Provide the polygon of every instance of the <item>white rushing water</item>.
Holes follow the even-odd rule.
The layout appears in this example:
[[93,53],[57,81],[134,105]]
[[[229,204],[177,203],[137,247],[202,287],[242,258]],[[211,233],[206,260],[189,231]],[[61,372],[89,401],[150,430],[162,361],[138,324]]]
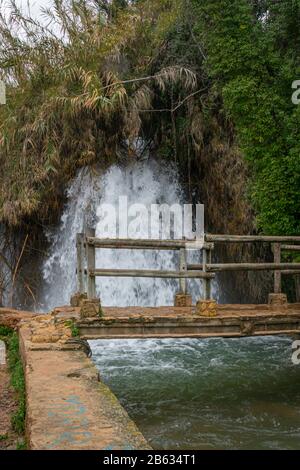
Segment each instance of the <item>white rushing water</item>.
[[[184,192],[180,185],[176,169],[170,165],[166,166],[159,165],[153,161],[134,162],[131,166],[123,167],[113,166],[104,174],[92,172],[88,169],[81,170],[69,189],[67,195],[67,203],[58,228],[48,231],[47,235],[50,243],[50,253],[43,266],[44,287],[41,301],[43,309],[46,311],[56,306],[69,304],[70,297],[76,290],[76,234],[84,231],[84,225],[95,227],[97,236],[101,235],[101,217],[100,205],[111,204],[117,208],[119,203],[119,197],[127,197],[128,205],[140,203],[149,207],[153,204],[183,204],[185,200]],[[97,294],[101,296],[102,306],[164,306],[173,304],[175,294],[179,288],[178,280],[158,279],[114,278],[99,278],[97,282]],[[102,249],[97,251],[96,261],[97,267],[107,269],[111,268],[158,269],[173,270],[178,268],[178,253],[166,251],[112,250]],[[194,301],[201,296],[201,282],[196,280],[189,280],[188,285],[189,290],[193,295]],[[190,260],[198,261],[200,254],[196,252],[189,252],[188,256]],[[147,235],[141,227],[141,237]],[[109,233],[113,239],[115,233]]]
[[[179,339],[161,340],[157,339],[96,341],[91,342],[94,360],[104,381],[108,384],[139,427],[154,449],[298,449],[300,440],[299,422],[300,412],[299,373],[291,361],[291,340],[287,338],[254,338],[229,340],[213,338],[206,340]],[[44,286],[41,300],[45,311],[57,306],[69,304],[70,297],[76,290],[76,234],[84,231],[85,226],[95,227],[97,235],[101,236],[103,217],[100,209],[103,203],[118,207],[120,196],[128,196],[128,205],[141,203],[146,205],[184,203],[186,199],[176,171],[172,166],[161,166],[154,162],[145,161],[123,168],[113,166],[104,174],[97,174],[86,168],[80,171],[68,190],[67,201],[59,226],[48,232],[50,247],[49,254],[43,265]],[[155,306],[172,305],[180,283],[176,280],[148,279],[99,278],[97,282],[97,291],[104,306]],[[164,251],[110,250],[97,250],[97,267],[110,268],[138,268],[171,270],[178,268],[178,254]],[[201,295],[201,281],[189,281],[188,286],[195,302]],[[199,260],[199,252],[189,252],[190,262]],[[108,229],[113,217],[111,213],[108,219]],[[217,292],[213,291],[214,298],[218,298]],[[113,230],[107,233],[113,238]]]

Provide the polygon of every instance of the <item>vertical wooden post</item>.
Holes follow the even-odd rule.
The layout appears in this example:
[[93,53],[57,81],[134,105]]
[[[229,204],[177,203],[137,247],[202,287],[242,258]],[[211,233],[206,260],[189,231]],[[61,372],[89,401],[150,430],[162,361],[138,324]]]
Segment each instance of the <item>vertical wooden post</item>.
[[95,229],[88,228],[86,231],[86,241],[85,239],[86,247],[87,269],[87,293],[88,299],[94,299],[96,296],[96,283],[95,276],[91,275],[91,271],[95,270],[95,248],[93,245],[89,245],[87,241],[87,237],[95,237]]
[[[212,286],[212,279],[208,279],[207,282],[208,299],[209,300],[211,300],[212,296],[211,288]],[[208,252],[208,264],[211,264],[212,262],[212,249],[209,249]]]
[[[274,293],[278,294],[281,293],[281,271],[275,271],[274,274]],[[281,263],[281,247],[280,243],[274,243],[273,246],[274,259],[274,263]]]
[[[180,272],[188,271],[187,270],[186,251],[186,249],[185,248],[181,248],[180,251]],[[184,294],[188,293],[187,292],[187,281],[185,278],[181,278],[180,281],[180,292]]]
[[[204,300],[210,300],[211,296],[211,279],[203,279],[204,285]],[[203,248],[203,262],[202,260],[203,266],[203,272],[207,272],[208,256],[209,253],[209,260],[211,255],[210,252],[210,250],[208,250],[205,248]]]
[[84,272],[85,268],[84,263],[84,234],[77,234],[76,240],[77,254],[77,279],[78,291],[81,295],[85,292],[84,277]]

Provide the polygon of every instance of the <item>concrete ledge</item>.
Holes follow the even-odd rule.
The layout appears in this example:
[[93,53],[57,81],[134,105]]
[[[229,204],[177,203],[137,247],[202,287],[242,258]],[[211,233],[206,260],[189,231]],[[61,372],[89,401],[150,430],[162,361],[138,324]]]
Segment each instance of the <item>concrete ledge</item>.
[[189,338],[230,337],[260,336],[269,335],[295,334],[300,333],[300,304],[294,304],[282,309],[271,310],[268,305],[238,305],[216,305],[217,314],[214,316],[197,314],[195,307],[189,308],[163,307],[154,309],[133,307],[127,308],[104,308],[105,316],[101,319],[89,318],[74,320],[82,338],[86,339],[153,338],[174,338],[185,337]]
[[12,309],[4,308],[0,308],[0,325],[8,327],[13,329],[17,328],[18,324],[23,321],[29,320],[41,314],[35,313],[24,311],[20,311]]
[[99,374],[94,364],[82,351],[72,350],[47,349],[45,343],[42,350],[32,349],[30,325],[23,325],[20,329],[20,349],[25,371],[27,411],[26,422],[26,431],[29,447],[33,450],[109,450],[150,449],[149,445],[140,432],[109,388],[99,380]]

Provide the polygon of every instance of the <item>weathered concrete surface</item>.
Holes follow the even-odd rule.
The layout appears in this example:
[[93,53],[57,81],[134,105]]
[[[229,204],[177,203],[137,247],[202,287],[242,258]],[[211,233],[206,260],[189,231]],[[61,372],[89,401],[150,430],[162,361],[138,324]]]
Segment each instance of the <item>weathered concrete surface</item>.
[[300,304],[290,304],[281,309],[276,306],[275,310],[270,305],[216,305],[216,315],[212,317],[197,313],[196,307],[170,307],[150,308],[142,307],[114,308],[103,308],[104,318],[92,318],[80,319],[78,309],[66,308],[56,309],[58,318],[73,317],[80,332],[80,336],[85,339],[110,338],[173,338],[184,337],[195,338],[218,337],[238,337],[287,334],[300,334]]
[[12,416],[16,411],[18,406],[17,402],[16,395],[10,383],[10,375],[6,365],[0,365],[0,450],[12,449],[16,449],[16,445],[21,438],[13,431],[11,421]]
[[20,327],[20,348],[25,367],[27,411],[26,425],[29,448],[33,450],[57,449],[90,450],[116,449],[120,450],[129,449],[149,449],[149,445],[110,390],[99,379],[99,375],[96,368],[90,359],[81,351],[70,351],[53,349],[53,344],[31,342],[31,329],[28,324]]
[[15,329],[21,321],[25,321],[35,317],[39,315],[40,314],[25,311],[21,311],[7,308],[0,308],[0,325],[9,327],[10,328]]

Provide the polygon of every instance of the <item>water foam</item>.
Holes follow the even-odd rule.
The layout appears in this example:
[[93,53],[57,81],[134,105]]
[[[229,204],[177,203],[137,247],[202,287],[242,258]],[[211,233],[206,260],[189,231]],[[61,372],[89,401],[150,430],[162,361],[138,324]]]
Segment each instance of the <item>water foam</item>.
[[[126,196],[129,204],[141,203],[149,207],[153,204],[183,204],[185,200],[185,194],[179,182],[178,173],[172,165],[159,166],[156,162],[147,160],[142,162],[136,162],[126,167],[113,166],[104,174],[92,172],[88,169],[82,169],[71,185],[67,193],[67,201],[59,227],[47,232],[50,248],[49,254],[43,265],[43,273],[44,285],[41,300],[45,311],[51,309],[55,306],[68,304],[71,296],[76,290],[76,234],[84,231],[85,224],[96,228],[96,235],[100,231],[99,208],[100,204],[111,204],[117,207],[120,196]],[[179,290],[179,281],[172,279],[101,278],[97,280],[97,291],[104,306],[158,306],[173,305],[174,295]],[[96,262],[98,266],[106,269],[112,268],[157,269],[172,270],[177,269],[179,263],[178,253],[166,251],[113,250],[107,249],[97,250]],[[196,280],[189,280],[188,286],[193,295],[194,301],[201,296],[201,282]],[[189,261],[200,261],[200,252],[189,252]]]

